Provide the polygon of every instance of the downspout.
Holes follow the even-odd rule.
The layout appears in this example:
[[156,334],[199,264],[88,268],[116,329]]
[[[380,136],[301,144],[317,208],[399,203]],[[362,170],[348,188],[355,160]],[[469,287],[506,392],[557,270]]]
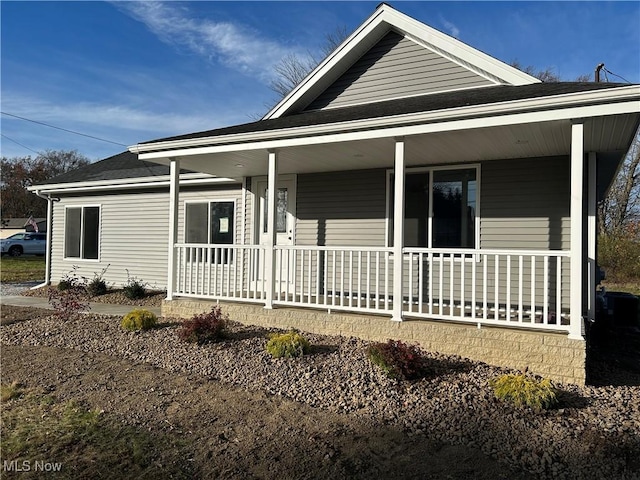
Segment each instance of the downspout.
[[50,285],[51,281],[51,250],[52,228],[53,201],[60,201],[60,198],[54,198],[49,195],[42,194],[38,189],[33,192],[39,197],[47,200],[47,227],[46,240],[45,263],[45,277],[44,282],[31,288],[33,290]]

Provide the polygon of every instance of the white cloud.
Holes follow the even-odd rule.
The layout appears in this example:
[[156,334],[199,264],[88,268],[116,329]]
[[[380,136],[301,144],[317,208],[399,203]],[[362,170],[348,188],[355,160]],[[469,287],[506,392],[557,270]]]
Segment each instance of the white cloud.
[[209,19],[192,17],[186,7],[174,4],[170,5],[163,2],[115,2],[116,6],[137,20],[145,24],[149,30],[164,42],[168,44],[187,48],[193,52],[208,58],[214,58],[226,65],[247,74],[256,75],[263,81],[269,81],[274,74],[272,67],[288,54],[304,54],[303,52],[284,46],[272,40],[262,37],[259,33],[241,25],[228,22],[219,22]]
[[[24,118],[127,145],[152,139],[217,128],[245,120],[237,117],[237,112],[216,112],[216,116],[209,114],[194,114],[189,112],[169,113],[134,108],[124,105],[92,102],[58,103],[42,99],[12,94],[3,97],[3,110]],[[35,149],[51,148],[39,145],[46,138],[60,137],[75,141],[87,141],[86,137],[79,136],[16,118],[2,115],[3,132],[15,140]],[[27,139],[28,132],[35,136]],[[93,143],[103,143],[93,139]]]
[[449,35],[453,36],[455,38],[459,38],[460,34],[460,30],[456,25],[451,22],[447,20],[441,15],[440,16],[440,20],[443,25],[448,31]]

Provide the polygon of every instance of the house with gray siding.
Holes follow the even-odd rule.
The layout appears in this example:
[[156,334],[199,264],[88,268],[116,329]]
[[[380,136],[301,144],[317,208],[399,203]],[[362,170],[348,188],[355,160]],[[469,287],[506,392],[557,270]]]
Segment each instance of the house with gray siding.
[[418,342],[425,348],[533,371],[559,380],[582,383],[585,378],[584,322],[595,317],[596,287],[596,205],[604,196],[638,129],[640,118],[640,86],[608,83],[545,83],[401,13],[383,3],[347,39],[259,121],[139,143],[121,154],[31,189],[49,200],[48,281],[55,282],[74,265],[87,277],[109,265],[105,278],[117,284],[126,280],[126,272],[167,291],[164,314],[185,315],[207,308],[208,302],[222,302],[232,317],[245,322],[380,339],[397,338]]

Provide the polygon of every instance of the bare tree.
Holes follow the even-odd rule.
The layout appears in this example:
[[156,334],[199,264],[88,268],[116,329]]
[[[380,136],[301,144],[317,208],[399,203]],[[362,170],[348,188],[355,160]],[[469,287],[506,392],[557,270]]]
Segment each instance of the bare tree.
[[44,182],[54,177],[90,163],[89,159],[75,151],[54,151],[48,150],[34,158],[30,156],[22,157],[1,157],[0,166],[2,173],[2,178],[0,182],[0,203],[2,208],[1,215],[2,219],[26,217],[32,215],[36,217],[42,217],[46,215],[46,202],[26,190],[28,186]]
[[[524,66],[517,60],[515,60],[510,63],[511,66],[520,70],[527,74],[537,78],[543,82],[548,83],[565,81],[554,71],[553,67],[547,67],[543,70],[539,70],[532,65]],[[593,80],[589,74],[581,74],[573,81],[578,82],[588,82]]]
[[640,128],[639,128],[618,174],[607,196],[599,207],[599,224],[601,233],[611,235],[621,234],[624,227],[633,222],[640,220]]
[[285,56],[274,68],[277,76],[269,85],[271,89],[279,95],[279,99],[283,98],[294,88],[323,60],[331,53],[347,38],[348,34],[345,26],[339,26],[332,32],[328,33],[325,37],[325,44],[321,47],[320,56],[309,52],[303,57],[292,54]]

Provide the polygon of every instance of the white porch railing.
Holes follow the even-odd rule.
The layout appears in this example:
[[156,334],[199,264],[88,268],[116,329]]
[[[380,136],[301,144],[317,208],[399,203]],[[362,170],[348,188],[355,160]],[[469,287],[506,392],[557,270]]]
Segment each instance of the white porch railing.
[[390,248],[360,247],[292,246],[276,246],[276,287],[274,303],[294,306],[324,308],[331,310],[349,310],[362,312],[391,314],[392,308],[393,257]]
[[[402,310],[405,317],[451,320],[480,324],[509,325],[552,330],[569,330],[569,252],[557,251],[439,249],[403,248]],[[393,273],[394,257],[392,248],[364,247],[280,246],[274,248],[275,262],[273,304],[391,315],[394,301]],[[176,248],[176,283],[173,295],[262,303],[266,300],[266,284],[265,247],[258,245],[222,245],[178,244]]]
[[403,311],[408,316],[466,321],[483,324],[514,325],[555,330],[567,330],[569,323],[569,252],[559,251],[436,249],[404,248],[405,285],[403,285],[404,304]]
[[258,245],[214,245],[192,244],[176,244],[176,284],[173,293],[178,296],[210,298],[264,303],[266,283],[264,255],[265,247]]

